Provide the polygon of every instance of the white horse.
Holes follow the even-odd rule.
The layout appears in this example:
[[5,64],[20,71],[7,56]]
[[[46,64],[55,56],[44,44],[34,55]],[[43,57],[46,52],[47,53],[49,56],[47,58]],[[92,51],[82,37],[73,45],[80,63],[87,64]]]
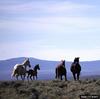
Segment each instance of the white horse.
[[27,66],[31,67],[29,59],[25,59],[25,61],[21,64],[16,64],[13,69],[12,76],[13,78],[15,76],[18,81],[18,76],[21,76],[21,79],[24,80],[26,75],[26,73],[27,69],[26,71]]

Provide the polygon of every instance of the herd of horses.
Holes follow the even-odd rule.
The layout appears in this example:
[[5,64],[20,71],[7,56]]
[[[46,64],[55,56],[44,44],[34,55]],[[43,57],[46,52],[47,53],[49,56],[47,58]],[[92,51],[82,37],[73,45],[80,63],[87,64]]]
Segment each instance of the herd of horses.
[[[40,70],[40,68],[39,64],[36,64],[33,69],[31,69],[27,70],[27,67],[31,68],[29,67],[31,67],[30,62],[28,57],[26,60],[25,58],[25,61],[21,64],[16,64],[13,69],[12,76],[12,77],[16,77],[17,81],[19,76],[20,76],[22,80],[26,80],[25,79],[26,76],[28,81],[29,79],[32,80],[39,78],[37,76],[37,72],[38,74],[37,70]],[[56,74],[55,78],[57,79],[61,79],[62,80],[63,75],[65,77],[65,81],[67,81],[67,71],[65,65],[65,60],[62,60],[60,64],[59,63],[55,69],[55,74]],[[76,57],[74,60],[74,61],[71,65],[70,69],[73,75],[74,80],[79,80],[81,69],[81,67],[79,63],[79,57]]]

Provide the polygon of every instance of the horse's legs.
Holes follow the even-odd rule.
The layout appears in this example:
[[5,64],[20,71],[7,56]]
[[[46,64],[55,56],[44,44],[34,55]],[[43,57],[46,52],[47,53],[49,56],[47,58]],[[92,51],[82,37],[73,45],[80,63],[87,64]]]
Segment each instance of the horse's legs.
[[30,79],[32,80],[32,75],[30,75]]
[[57,79],[58,74],[57,73],[57,68],[55,71],[56,75],[55,78]]
[[33,81],[35,79],[33,74]]
[[79,80],[80,73],[77,73],[77,80]]
[[20,75],[21,78],[24,82],[25,79],[25,75]]
[[23,76],[21,74],[21,78],[23,81]]
[[61,79],[62,81],[62,75],[60,75]]
[[29,75],[28,73],[27,79],[29,82]]
[[76,80],[76,76],[74,72],[73,74],[74,80]]
[[67,77],[65,73],[65,81],[67,81]]
[[23,79],[25,80],[26,73],[25,75],[24,73],[24,78]]
[[20,75],[16,75],[16,79],[18,80],[18,76]]
[[36,76],[36,81],[38,77],[37,78],[37,73]]

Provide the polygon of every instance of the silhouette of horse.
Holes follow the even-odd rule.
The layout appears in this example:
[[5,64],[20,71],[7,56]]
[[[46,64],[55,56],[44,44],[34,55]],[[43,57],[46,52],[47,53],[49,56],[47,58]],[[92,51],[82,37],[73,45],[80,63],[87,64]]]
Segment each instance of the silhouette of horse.
[[[79,63],[79,57],[77,57],[73,60],[75,61],[71,64],[71,68],[70,69],[73,75],[74,80],[79,80],[81,69],[81,67]],[[76,75],[77,75],[77,76],[76,77]]]
[[13,78],[15,76],[18,81],[18,76],[20,76],[22,80],[24,80],[26,75],[26,70],[27,66],[31,67],[29,59],[25,59],[25,61],[21,64],[16,64],[13,69],[12,76]]
[[[35,65],[34,69],[30,69],[26,72],[28,73],[27,79],[29,80],[29,76],[31,80],[35,80],[34,79],[34,77],[35,75],[37,80],[37,70],[40,70],[39,64],[38,64],[36,65]],[[33,79],[32,78],[33,76]]]
[[65,76],[65,82],[67,79],[66,73],[67,73],[65,65],[65,60],[62,60],[60,64],[59,63],[55,70],[56,76],[55,78],[58,79],[60,78],[62,81],[62,76]]

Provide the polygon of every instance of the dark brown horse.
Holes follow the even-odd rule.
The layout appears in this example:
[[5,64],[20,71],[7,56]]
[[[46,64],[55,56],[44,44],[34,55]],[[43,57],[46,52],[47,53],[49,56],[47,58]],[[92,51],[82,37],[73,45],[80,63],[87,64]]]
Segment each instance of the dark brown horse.
[[[35,65],[34,69],[30,69],[26,72],[28,73],[27,79],[29,80],[29,76],[31,80],[34,80],[35,78],[34,77],[36,77],[37,80],[37,70],[40,70],[39,64],[38,64],[36,65]],[[33,79],[31,78],[33,77]]]
[[67,73],[65,65],[65,60],[61,60],[63,61],[57,66],[55,70],[56,76],[55,78],[58,79],[59,77],[62,81],[62,76],[65,76],[65,82],[67,79],[66,73]]
[[[77,57],[73,60],[75,61],[71,64],[71,68],[70,69],[73,75],[74,79],[75,80],[79,80],[81,69],[81,67],[79,63],[79,57]],[[76,77],[76,75],[77,75],[77,76]]]

